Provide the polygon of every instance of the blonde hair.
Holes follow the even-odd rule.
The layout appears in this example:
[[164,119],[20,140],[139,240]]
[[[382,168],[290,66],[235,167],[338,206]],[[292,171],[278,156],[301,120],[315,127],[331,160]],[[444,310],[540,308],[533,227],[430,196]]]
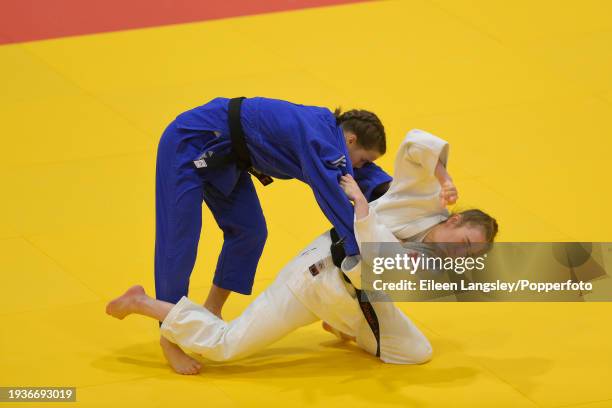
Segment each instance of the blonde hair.
[[458,226],[467,224],[473,226],[481,228],[485,235],[486,242],[493,242],[498,232],[498,224],[495,218],[492,217],[483,211],[478,209],[470,209],[459,212],[453,212],[451,215],[457,214],[461,216]]

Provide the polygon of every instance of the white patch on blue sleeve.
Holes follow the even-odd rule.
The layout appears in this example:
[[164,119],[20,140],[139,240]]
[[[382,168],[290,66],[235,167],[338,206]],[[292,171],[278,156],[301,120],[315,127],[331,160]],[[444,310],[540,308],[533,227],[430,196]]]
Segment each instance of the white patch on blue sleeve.
[[343,155],[337,159],[333,161],[328,161],[328,164],[332,167],[338,167],[336,168],[342,167],[346,167],[346,157]]

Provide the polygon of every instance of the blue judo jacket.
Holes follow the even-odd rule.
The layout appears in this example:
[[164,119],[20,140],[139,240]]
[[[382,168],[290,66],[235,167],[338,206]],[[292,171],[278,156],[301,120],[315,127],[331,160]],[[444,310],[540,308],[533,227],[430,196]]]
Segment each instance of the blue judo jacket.
[[[279,179],[298,179],[308,184],[312,189],[319,206],[341,237],[345,237],[345,250],[347,255],[354,255],[359,252],[353,229],[353,207],[339,185],[340,177],[345,174],[354,175],[341,126],[337,125],[335,117],[328,108],[301,105],[279,100],[257,97],[245,99],[242,104],[241,121],[253,167],[266,174]],[[206,157],[230,154],[231,148],[228,121],[228,98],[216,98],[206,104],[180,114],[175,121],[176,127],[183,129],[218,132],[219,136],[208,141],[201,152]],[[200,175],[226,196],[232,192],[241,172],[236,165],[208,169]],[[376,173],[383,179],[382,170],[371,167],[370,175]]]

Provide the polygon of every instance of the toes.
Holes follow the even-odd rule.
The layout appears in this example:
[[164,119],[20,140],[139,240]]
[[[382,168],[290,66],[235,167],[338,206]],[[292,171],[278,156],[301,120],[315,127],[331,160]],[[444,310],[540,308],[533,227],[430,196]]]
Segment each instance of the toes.
[[196,374],[200,371],[194,366],[189,366],[182,369],[178,372],[184,375],[191,375]]
[[181,366],[173,367],[174,371],[182,375],[192,375],[197,374],[200,372],[201,366],[199,362],[195,361],[191,362],[187,362]]

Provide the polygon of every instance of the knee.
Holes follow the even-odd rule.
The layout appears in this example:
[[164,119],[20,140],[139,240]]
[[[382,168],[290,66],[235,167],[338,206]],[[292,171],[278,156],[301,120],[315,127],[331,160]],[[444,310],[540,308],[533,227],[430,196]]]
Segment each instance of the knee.
[[424,339],[415,344],[414,343],[407,347],[405,351],[405,356],[410,362],[410,364],[422,364],[427,362],[431,360],[433,354],[433,350],[431,344],[427,339]]
[[405,342],[398,347],[382,360],[388,363],[399,364],[423,364],[431,360],[433,354],[433,350],[431,345],[427,339],[416,342]]
[[422,364],[427,362],[431,360],[433,354],[433,350],[431,344],[426,340],[421,344],[419,345],[413,354],[412,357],[414,364]]
[[265,219],[259,220],[252,220],[252,222],[243,226],[243,228],[238,235],[240,239],[244,242],[248,242],[251,244],[249,246],[253,248],[263,249],[268,236],[268,231]]
[[254,236],[254,238],[258,244],[259,244],[263,247],[267,239],[268,235],[268,231],[267,226],[264,219],[264,221],[259,224],[255,229]]

